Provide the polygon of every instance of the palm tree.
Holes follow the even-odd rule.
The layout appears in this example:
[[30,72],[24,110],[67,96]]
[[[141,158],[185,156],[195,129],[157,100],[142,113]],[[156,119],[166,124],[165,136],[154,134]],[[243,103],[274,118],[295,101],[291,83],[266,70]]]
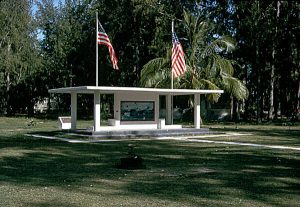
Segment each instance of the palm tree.
[[[185,50],[187,71],[180,77],[174,80],[174,88],[213,89],[223,89],[238,100],[242,100],[246,99],[248,95],[248,91],[245,85],[238,79],[234,77],[234,68],[235,62],[226,58],[226,57],[231,51],[235,49],[235,44],[232,38],[226,37],[216,37],[214,38],[210,36],[212,25],[199,16],[194,15],[184,10],[184,24],[187,32],[188,46]],[[169,47],[166,57],[162,57],[153,59],[143,66],[141,74],[141,85],[147,87],[166,88],[170,88],[170,82],[171,50]],[[207,97],[211,102],[216,102],[220,95],[218,94],[212,94]]]

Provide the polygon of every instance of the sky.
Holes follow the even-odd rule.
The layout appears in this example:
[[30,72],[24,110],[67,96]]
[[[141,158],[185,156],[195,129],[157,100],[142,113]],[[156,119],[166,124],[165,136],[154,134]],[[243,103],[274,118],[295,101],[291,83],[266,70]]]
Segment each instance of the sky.
[[[44,36],[43,37],[42,31],[38,30],[37,33],[37,38],[40,40],[42,40]],[[33,4],[32,9],[32,13],[34,16],[35,12],[36,14],[37,8],[36,4]],[[60,1],[64,4],[65,0],[53,0],[55,1],[53,1],[55,6],[58,6],[59,2]]]
[[[66,0],[53,0],[55,6],[56,6],[60,3],[58,2],[61,1],[63,5],[65,1]],[[34,14],[36,12],[37,8],[36,4],[33,4],[32,9],[32,13]]]
[[[58,5],[59,1],[59,0],[54,0],[54,4],[57,5]],[[62,3],[63,4],[64,4],[65,0],[60,0]]]

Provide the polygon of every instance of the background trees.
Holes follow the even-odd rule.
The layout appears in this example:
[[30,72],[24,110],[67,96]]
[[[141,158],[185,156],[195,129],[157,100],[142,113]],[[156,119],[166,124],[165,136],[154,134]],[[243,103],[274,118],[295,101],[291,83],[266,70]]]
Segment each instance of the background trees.
[[[39,67],[40,63],[38,56],[39,56],[39,49],[35,34],[33,19],[31,15],[31,5],[29,1],[25,0],[11,0],[13,1],[2,0],[0,3],[0,28],[1,26],[0,35],[0,90],[1,98],[0,103],[1,113],[5,112],[9,115],[15,112],[33,108],[35,93],[34,84],[32,81],[32,77],[34,77]],[[32,110],[28,110],[28,113],[32,113]]]
[[297,96],[299,85],[299,56],[295,58],[294,54],[299,54],[299,42],[296,37],[299,32],[299,20],[299,2],[293,1],[273,1],[263,2],[259,1],[247,2],[241,2],[235,1],[235,16],[232,20],[236,22],[236,37],[239,41],[239,54],[237,57],[240,63],[244,65],[248,89],[250,90],[250,96],[247,102],[246,111],[249,118],[251,113],[256,114],[257,122],[261,122],[262,118],[275,119],[281,114],[289,116],[296,111],[297,105]]
[[[230,0],[226,1],[214,0],[191,1],[187,0],[105,0],[101,1],[87,0],[66,0],[62,3],[52,0],[37,0],[33,5],[31,0],[0,0],[0,95],[0,113],[10,114],[18,112],[32,114],[34,102],[49,96],[48,88],[83,85],[95,85],[95,12],[98,11],[100,20],[109,35],[119,59],[120,73],[111,69],[107,48],[99,46],[100,85],[138,86],[141,79],[141,69],[150,60],[159,57],[167,57],[171,47],[171,19],[178,19],[176,30],[187,54],[196,54],[190,56],[188,61],[189,69],[187,73],[180,83],[182,87],[210,87],[214,85],[227,90],[229,98],[234,97],[231,102],[239,112],[242,107],[245,119],[254,119],[258,122],[264,119],[272,120],[285,116],[291,116],[299,106],[299,70],[300,66],[299,59],[300,3],[296,1],[246,1]],[[220,68],[204,67],[217,60],[215,54],[202,58],[206,48],[212,47],[220,47],[219,55],[224,59]],[[202,28],[198,30],[206,33],[194,33],[195,37],[191,37],[192,22],[184,24],[180,20],[184,20],[183,9],[192,21],[199,21],[209,25],[208,29]],[[244,89],[241,85],[232,87],[233,80],[237,83],[245,83],[249,91],[248,101],[238,101],[246,97],[233,93],[239,89]],[[231,66],[224,60],[229,60],[233,63],[234,73]],[[230,53],[225,50],[234,46],[235,50]],[[186,40],[192,40],[197,42],[197,47],[193,47],[193,43]],[[162,62],[166,69],[170,70],[167,62]],[[239,79],[228,79],[228,74]],[[164,71],[166,79],[170,72]],[[198,71],[197,67],[207,69]],[[212,76],[213,72],[219,76]],[[226,37],[231,36],[233,40]],[[195,80],[204,80],[199,82]]]

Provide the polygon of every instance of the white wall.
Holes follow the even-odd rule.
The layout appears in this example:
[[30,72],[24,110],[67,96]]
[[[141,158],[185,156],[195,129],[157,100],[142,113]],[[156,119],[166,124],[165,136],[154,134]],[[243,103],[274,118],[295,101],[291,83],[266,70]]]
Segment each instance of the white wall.
[[154,108],[155,114],[155,120],[153,121],[121,121],[120,123],[124,125],[129,124],[156,124],[158,123],[159,115],[159,96],[158,94],[154,94],[141,92],[136,92],[132,93],[115,93],[114,96],[114,119],[119,120],[121,120],[121,116],[120,105],[121,101],[154,101],[155,109]]

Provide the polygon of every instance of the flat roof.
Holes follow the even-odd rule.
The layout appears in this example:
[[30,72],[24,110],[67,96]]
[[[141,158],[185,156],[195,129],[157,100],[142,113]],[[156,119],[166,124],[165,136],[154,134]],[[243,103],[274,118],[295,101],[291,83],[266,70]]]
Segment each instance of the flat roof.
[[129,87],[124,87],[102,86],[79,86],[77,87],[70,87],[51,89],[47,91],[50,93],[67,93],[92,94],[96,91],[98,91],[102,94],[107,94],[128,93],[134,93],[138,92],[149,93],[156,93],[162,95],[169,95],[167,94],[176,95],[183,95],[202,94],[223,93],[225,92],[222,90],[213,90],[191,89],[175,89],[155,88],[151,88]]

